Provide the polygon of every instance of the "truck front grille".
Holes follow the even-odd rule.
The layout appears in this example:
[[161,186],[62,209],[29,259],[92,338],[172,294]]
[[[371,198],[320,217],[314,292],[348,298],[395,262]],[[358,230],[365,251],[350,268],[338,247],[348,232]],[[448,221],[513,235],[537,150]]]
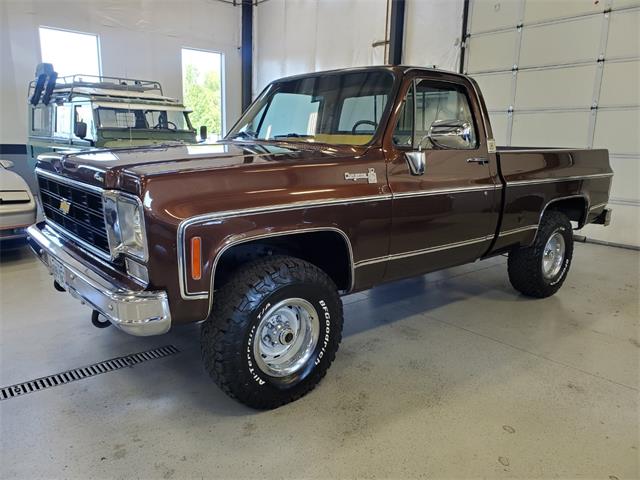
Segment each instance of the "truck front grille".
[[44,214],[48,222],[53,223],[102,252],[110,254],[103,211],[103,202],[101,194],[86,188],[65,183],[43,175],[38,175],[38,181]]

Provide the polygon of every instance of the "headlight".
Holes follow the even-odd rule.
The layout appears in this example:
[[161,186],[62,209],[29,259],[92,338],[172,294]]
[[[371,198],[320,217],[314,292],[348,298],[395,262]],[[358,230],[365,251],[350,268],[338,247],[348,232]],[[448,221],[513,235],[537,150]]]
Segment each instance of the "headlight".
[[110,250],[113,258],[117,257],[120,253],[130,255],[146,262],[148,255],[142,205],[139,198],[112,191],[104,192],[104,212]]

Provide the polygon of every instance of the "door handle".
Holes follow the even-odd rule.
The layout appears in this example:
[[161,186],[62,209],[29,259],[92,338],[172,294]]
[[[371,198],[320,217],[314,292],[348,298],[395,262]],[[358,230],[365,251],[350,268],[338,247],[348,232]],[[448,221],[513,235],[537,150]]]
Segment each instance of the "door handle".
[[476,163],[481,165],[485,165],[489,163],[489,160],[485,158],[479,157],[472,157],[474,158],[469,158],[465,161],[468,163]]

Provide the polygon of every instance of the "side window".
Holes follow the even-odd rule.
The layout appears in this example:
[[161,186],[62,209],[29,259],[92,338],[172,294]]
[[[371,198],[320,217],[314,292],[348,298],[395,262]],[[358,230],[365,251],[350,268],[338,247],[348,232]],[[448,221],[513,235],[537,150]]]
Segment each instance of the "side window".
[[340,114],[338,129],[340,132],[357,133],[365,133],[372,134],[378,125],[387,101],[387,95],[372,95],[368,96],[350,97],[344,99]]
[[94,132],[94,127],[93,110],[90,104],[82,104],[80,105],[76,105],[74,109],[74,125],[79,122],[84,122],[87,126],[87,132],[86,139],[94,140],[93,130]]
[[54,136],[57,137],[69,138],[71,131],[71,107],[67,105],[56,105],[54,108],[55,115],[54,113]]
[[31,130],[34,135],[45,136],[51,136],[51,121],[52,107],[41,104],[31,108]]
[[[420,81],[412,88],[404,102],[403,109],[394,136],[394,143],[399,146],[418,148],[419,144],[425,149],[433,149],[433,145],[426,138],[432,125],[437,121],[460,121],[472,125],[470,142],[473,146],[469,149],[477,148],[477,131],[466,93],[462,86],[454,84],[443,84],[426,81]],[[412,111],[415,101],[415,118]],[[413,137],[411,131],[414,127]]]

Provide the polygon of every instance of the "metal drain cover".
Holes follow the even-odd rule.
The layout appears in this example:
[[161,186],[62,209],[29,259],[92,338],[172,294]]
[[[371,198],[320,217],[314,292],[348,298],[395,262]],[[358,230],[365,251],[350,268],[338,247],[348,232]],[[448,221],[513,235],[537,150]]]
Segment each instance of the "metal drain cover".
[[9,399],[60,385],[129,367],[148,361],[165,357],[179,353],[179,351],[173,344],[142,352],[114,358],[87,366],[74,369],[48,376],[1,388],[0,391],[0,401]]

